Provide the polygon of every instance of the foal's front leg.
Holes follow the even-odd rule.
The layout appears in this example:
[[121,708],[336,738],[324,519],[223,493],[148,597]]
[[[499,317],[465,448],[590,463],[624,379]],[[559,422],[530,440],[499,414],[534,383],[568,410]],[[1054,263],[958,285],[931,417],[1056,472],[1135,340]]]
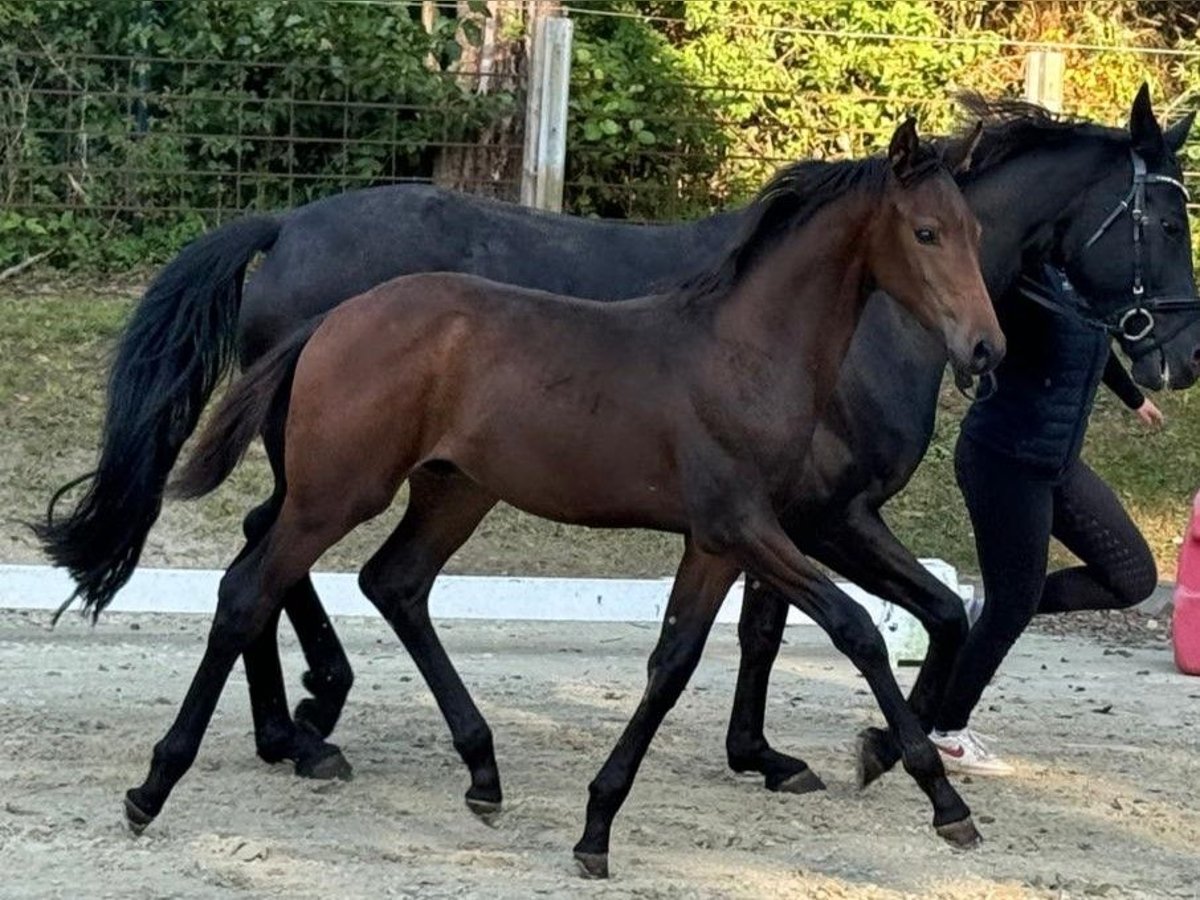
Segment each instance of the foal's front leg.
[[[929,572],[897,538],[879,516],[878,510],[858,502],[849,507],[844,518],[829,529],[822,529],[822,541],[816,557],[869,592],[889,600],[914,615],[929,634],[929,650],[909,696],[909,704],[927,733],[933,726],[933,719],[947,690],[951,673],[968,634],[968,622],[961,598]],[[860,735],[858,769],[862,788],[892,768],[901,757],[901,749],[894,731],[869,728]]]
[[606,762],[590,785],[584,834],[573,850],[585,876],[602,878],[608,876],[608,854],[612,821],[630,790],[640,764],[658,727],[677,700],[695,668],[720,605],[738,574],[740,568],[731,558],[704,553],[689,539],[672,590],[659,640],[649,660],[647,686],[641,702]]
[[980,840],[966,805],[947,780],[941,761],[923,726],[905,700],[893,676],[882,638],[867,613],[808,561],[778,525],[764,523],[744,541],[745,567],[759,573],[827,631],[838,649],[849,657],[866,679],[899,744],[905,768],[926,794],[934,807],[933,826],[944,839],[958,846],[972,846]]

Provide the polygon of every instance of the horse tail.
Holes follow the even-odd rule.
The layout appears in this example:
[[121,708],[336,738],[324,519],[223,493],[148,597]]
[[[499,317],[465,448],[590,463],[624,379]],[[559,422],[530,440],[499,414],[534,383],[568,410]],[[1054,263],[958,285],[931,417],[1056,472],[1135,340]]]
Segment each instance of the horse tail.
[[171,494],[187,499],[198,498],[215,490],[233,471],[256,436],[262,432],[277,402],[285,397],[301,353],[320,321],[319,317],[306,323],[253,365],[230,389],[198,438],[194,449],[171,484]]
[[[33,528],[54,565],[67,568],[78,587],[58,611],[58,616],[78,597],[95,618],[134,572],[149,531],[160,511],[166,479],[213,389],[234,363],[237,322],[245,270],[255,254],[273,247],[282,226],[276,218],[250,217],[229,224],[194,241],[158,274],[139,303],[121,339],[109,375],[99,463],[97,469],[62,486],[48,502],[45,521]],[[87,481],[87,491],[67,517],[55,519],[54,508],[67,491]]]

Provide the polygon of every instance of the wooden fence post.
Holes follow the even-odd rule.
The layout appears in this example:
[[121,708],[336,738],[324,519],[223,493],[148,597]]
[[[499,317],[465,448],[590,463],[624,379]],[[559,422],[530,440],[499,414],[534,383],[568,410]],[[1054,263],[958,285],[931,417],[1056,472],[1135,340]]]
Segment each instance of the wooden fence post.
[[1037,50],[1028,53],[1025,60],[1025,100],[1038,104],[1055,113],[1061,113],[1063,109],[1063,86],[1065,67],[1065,59],[1062,51],[1046,50]]
[[561,212],[565,171],[566,139],[573,22],[567,17],[535,15],[531,23],[532,32],[521,188],[521,203],[527,206]]

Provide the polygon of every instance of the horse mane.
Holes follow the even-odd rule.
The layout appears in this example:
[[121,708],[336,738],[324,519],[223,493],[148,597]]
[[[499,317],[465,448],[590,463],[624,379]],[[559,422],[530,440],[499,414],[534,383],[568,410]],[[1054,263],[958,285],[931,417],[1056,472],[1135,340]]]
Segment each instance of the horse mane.
[[953,137],[944,140],[947,145],[969,138],[976,123],[982,123],[983,129],[972,156],[971,166],[966,175],[968,180],[1031,150],[1060,147],[1083,138],[1093,138],[1128,143],[1129,136],[1124,130],[1100,125],[1078,117],[1056,114],[1037,104],[1012,98],[986,98],[976,92],[964,91],[954,97],[963,111],[964,127]]
[[[741,229],[718,262],[683,281],[669,294],[687,304],[724,299],[761,256],[787,234],[802,227],[827,205],[851,192],[861,192],[872,197],[882,196],[892,169],[890,162],[881,155],[861,159],[837,161],[805,160],[790,164],[779,170],[759,192],[744,211]],[[918,183],[938,171],[944,171],[941,155],[931,143],[922,142],[908,174],[902,181],[905,187]]]

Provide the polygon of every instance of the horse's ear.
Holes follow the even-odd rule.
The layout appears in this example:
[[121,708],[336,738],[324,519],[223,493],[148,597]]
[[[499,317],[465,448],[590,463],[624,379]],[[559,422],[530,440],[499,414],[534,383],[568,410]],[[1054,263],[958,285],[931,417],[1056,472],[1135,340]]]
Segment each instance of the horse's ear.
[[919,139],[916,128],[915,118],[909,116],[895,131],[889,144],[888,159],[894,173],[898,178],[903,179],[911,172],[919,149]]
[[1144,81],[1134,100],[1130,114],[1129,127],[1132,149],[1140,155],[1151,157],[1161,153],[1165,146],[1163,133],[1155,117],[1151,107],[1148,86]]
[[1164,139],[1168,148],[1174,153],[1179,153],[1187,139],[1196,117],[1196,110],[1189,113],[1168,127],[1164,132]]
[[975,125],[967,136],[956,141],[948,147],[943,156],[944,165],[955,175],[965,172],[969,170],[974,152],[981,138],[983,130],[983,124],[980,119]]

